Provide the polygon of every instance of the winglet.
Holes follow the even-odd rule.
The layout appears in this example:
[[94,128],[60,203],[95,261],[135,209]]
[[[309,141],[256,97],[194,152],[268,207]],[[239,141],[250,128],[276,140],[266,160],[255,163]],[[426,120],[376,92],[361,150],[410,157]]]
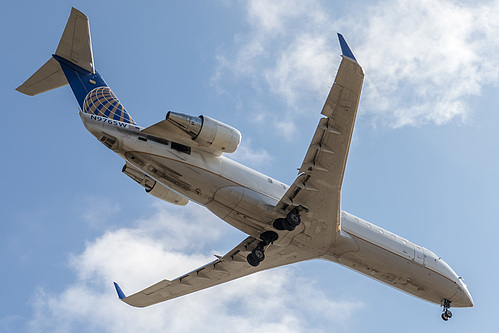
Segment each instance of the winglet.
[[357,62],[351,50],[345,40],[343,36],[339,33],[338,32],[338,36],[340,44],[342,51],[342,55],[347,57],[350,58],[356,62]]
[[118,295],[119,299],[122,300],[127,297],[125,295],[119,286],[116,282],[113,282]]

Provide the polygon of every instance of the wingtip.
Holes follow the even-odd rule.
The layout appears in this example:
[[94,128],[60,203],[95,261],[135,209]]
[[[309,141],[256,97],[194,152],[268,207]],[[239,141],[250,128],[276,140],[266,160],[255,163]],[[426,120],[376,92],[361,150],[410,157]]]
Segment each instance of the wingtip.
[[120,300],[122,300],[127,297],[126,296],[123,292],[122,290],[116,282],[113,282],[117,293]]
[[349,47],[342,34],[338,33],[337,33],[342,51],[342,55],[347,57],[350,58],[356,62],[358,62],[353,54],[353,53]]

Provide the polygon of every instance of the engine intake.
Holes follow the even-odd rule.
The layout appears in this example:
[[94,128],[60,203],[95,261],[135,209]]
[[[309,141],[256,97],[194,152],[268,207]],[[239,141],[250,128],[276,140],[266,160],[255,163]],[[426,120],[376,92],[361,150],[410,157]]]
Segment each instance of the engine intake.
[[165,118],[167,120],[186,133],[190,135],[193,140],[201,146],[206,147],[225,153],[232,153],[236,151],[241,141],[241,133],[236,129],[219,121],[213,119],[202,115],[198,117],[170,111]]

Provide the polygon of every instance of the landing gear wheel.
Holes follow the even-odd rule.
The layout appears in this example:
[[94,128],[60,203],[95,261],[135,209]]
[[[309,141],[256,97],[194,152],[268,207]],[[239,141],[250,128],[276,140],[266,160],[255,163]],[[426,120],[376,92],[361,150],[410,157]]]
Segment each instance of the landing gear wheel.
[[260,261],[259,261],[255,259],[254,258],[251,252],[247,257],[247,261],[251,266],[256,267],[260,264]]
[[288,213],[286,220],[288,224],[295,227],[299,225],[301,222],[300,216],[297,210],[295,209]]
[[273,223],[273,227],[277,230],[286,230],[284,223],[285,219],[283,218],[277,218]]
[[254,259],[260,262],[262,262],[265,258],[265,256],[264,251],[258,248],[255,248],[251,253]]
[[247,256],[247,260],[250,265],[254,267],[258,266],[265,258],[264,250],[259,247],[257,247]]
[[441,316],[444,321],[448,321],[448,319],[452,318],[452,312],[448,310],[445,310],[442,314]]
[[276,232],[272,231],[264,231],[260,236],[260,240],[261,238],[262,242],[261,246],[265,247],[266,246],[273,243],[275,241],[279,238],[279,236]]
[[441,316],[444,321],[448,321],[451,317],[452,319],[452,313],[449,309],[451,305],[450,306],[451,302],[448,300],[444,299],[443,304],[443,308],[444,308],[443,312]]
[[296,230],[294,229],[297,227],[289,223],[287,219],[282,219],[282,224],[284,229],[290,231]]

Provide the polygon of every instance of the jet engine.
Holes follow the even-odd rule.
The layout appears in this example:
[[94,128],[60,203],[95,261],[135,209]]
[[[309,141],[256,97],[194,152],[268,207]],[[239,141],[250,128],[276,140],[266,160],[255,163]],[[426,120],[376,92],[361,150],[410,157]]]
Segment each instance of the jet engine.
[[125,164],[122,170],[122,172],[131,178],[139,184],[145,188],[146,192],[160,199],[176,205],[180,205],[183,206],[187,204],[189,200],[164,186],[142,172],[134,168],[128,164]]
[[202,115],[197,117],[169,111],[165,119],[186,133],[191,136],[192,140],[202,146],[225,153],[232,153],[236,151],[241,141],[241,133],[235,128],[213,119]]

